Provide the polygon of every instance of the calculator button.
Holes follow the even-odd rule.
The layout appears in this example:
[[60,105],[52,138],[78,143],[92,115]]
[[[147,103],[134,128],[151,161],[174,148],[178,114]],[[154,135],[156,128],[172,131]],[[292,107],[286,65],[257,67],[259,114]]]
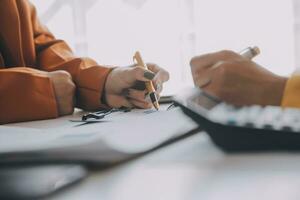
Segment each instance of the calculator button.
[[234,124],[235,124],[236,120],[234,113],[235,108],[232,106],[228,105],[224,103],[221,103],[216,106],[209,112],[208,117],[211,120],[218,123],[225,124],[229,124],[227,123]]
[[283,110],[281,118],[278,124],[279,129],[287,131],[298,131],[297,129],[298,124],[300,124],[300,111],[299,109],[287,108]]
[[245,126],[251,128],[255,127],[255,123],[251,122],[247,122],[246,121]]
[[300,124],[297,124],[293,125],[293,131],[299,133],[300,133]]
[[256,126],[256,122],[258,117],[261,113],[263,109],[262,108],[261,106],[256,105],[254,106],[247,107],[247,113],[245,117],[244,124],[245,126],[250,127],[254,127]]
[[292,122],[290,123],[296,122],[300,122],[300,110],[298,109],[287,108],[283,110],[283,115],[282,119],[286,122]]
[[289,126],[284,126],[280,128],[282,129],[280,130],[286,131],[290,131],[291,132],[295,130],[293,127]]
[[226,107],[224,103],[220,103],[211,110],[210,111],[208,114],[208,118],[212,121],[221,123],[225,123],[226,121]]
[[263,125],[263,128],[266,129],[276,129],[274,128],[276,127],[271,124],[267,124]]
[[258,116],[257,117],[257,126],[261,128],[269,129],[273,129],[276,128],[275,124],[278,123],[279,120],[281,116],[282,110],[282,108],[281,107],[273,106],[266,106],[263,110],[261,114]]
[[248,111],[249,110],[248,107],[240,107],[236,112],[236,124],[240,126],[244,126],[245,125],[247,121]]
[[231,108],[231,110],[227,110],[228,114],[227,112],[227,122],[225,122],[229,125],[237,125],[239,118],[238,113],[239,111],[235,109],[237,108]]

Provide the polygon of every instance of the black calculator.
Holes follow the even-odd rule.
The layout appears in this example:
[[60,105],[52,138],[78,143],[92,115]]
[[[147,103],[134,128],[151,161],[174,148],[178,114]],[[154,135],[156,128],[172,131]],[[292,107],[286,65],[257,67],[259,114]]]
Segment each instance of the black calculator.
[[195,121],[207,132],[215,144],[224,150],[229,152],[244,151],[272,151],[276,150],[280,151],[284,150],[291,151],[296,151],[300,150],[300,109],[290,108],[284,108],[273,106],[267,106],[263,107],[258,105],[246,106],[240,107],[228,104],[214,97],[209,95],[198,88],[193,88],[185,90],[174,98],[175,104],[181,107],[185,114],[192,118]]

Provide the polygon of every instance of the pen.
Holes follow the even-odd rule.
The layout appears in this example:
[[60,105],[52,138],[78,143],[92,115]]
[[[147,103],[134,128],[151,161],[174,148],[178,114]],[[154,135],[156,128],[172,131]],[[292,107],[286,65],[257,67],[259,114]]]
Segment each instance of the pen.
[[240,55],[251,60],[252,59],[256,56],[260,54],[260,49],[256,46],[252,47],[249,47],[243,50],[239,53]]
[[[152,81],[147,81],[146,83],[145,81],[146,88],[149,93],[150,98],[153,105],[156,109],[157,110],[159,109],[159,105],[157,96],[155,92],[156,92],[153,85]],[[142,67],[148,70],[148,68],[146,64],[144,62],[139,51],[137,51],[134,56],[133,58],[137,63],[137,65]]]

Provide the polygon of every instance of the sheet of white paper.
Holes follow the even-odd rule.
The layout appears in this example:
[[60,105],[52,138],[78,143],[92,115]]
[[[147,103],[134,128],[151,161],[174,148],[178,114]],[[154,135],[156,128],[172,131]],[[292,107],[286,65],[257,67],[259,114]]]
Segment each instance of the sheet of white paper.
[[79,133],[73,134],[72,129],[66,129],[46,130],[29,128],[13,127],[6,126],[4,127],[0,127],[0,153],[11,152],[18,152],[33,151],[49,149],[54,148],[59,148],[78,145],[83,145],[91,142],[100,137],[100,135],[87,131]]
[[118,126],[111,126],[112,134],[106,137],[106,141],[109,145],[122,150],[122,151],[133,152],[144,151],[142,150],[154,148],[158,144],[170,139],[184,134],[198,127],[198,125],[189,118],[186,117],[182,111],[178,108],[168,111],[156,112],[148,114],[143,114],[137,113],[133,114],[129,117],[118,122]]
[[[105,122],[77,126],[79,123],[73,123],[63,118],[59,119],[64,120],[67,125],[59,126],[56,128],[28,128],[20,127],[0,126],[0,153],[15,152],[38,151],[52,150],[59,149],[60,154],[59,157],[65,156],[75,158],[78,156],[88,156],[91,160],[93,156],[99,160],[99,154],[108,157],[100,152],[109,152],[110,148],[114,152],[121,152],[131,154],[141,153],[151,149],[174,137],[182,135],[196,128],[197,124],[192,121],[184,115],[180,109],[177,108],[172,110],[155,112],[147,110],[135,110],[131,112],[123,113],[115,113],[105,118]],[[70,154],[62,154],[64,148]]]

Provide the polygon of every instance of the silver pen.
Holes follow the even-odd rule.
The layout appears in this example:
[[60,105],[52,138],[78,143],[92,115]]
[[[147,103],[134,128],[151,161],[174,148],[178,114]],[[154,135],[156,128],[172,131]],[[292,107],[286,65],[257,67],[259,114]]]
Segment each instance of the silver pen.
[[250,60],[254,58],[256,56],[260,54],[260,49],[256,46],[252,47],[249,47],[241,51],[239,54],[244,57],[249,59]]

